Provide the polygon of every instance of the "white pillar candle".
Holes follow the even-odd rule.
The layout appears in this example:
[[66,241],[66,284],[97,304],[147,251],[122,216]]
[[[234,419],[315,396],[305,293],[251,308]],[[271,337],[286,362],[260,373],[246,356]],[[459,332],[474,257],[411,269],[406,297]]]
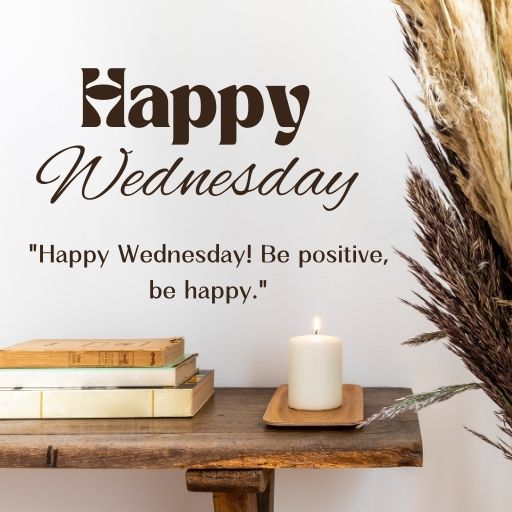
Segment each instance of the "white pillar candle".
[[288,404],[290,408],[302,410],[328,410],[342,406],[342,340],[337,337],[318,334],[319,325],[315,325],[315,334],[289,338],[288,383]]

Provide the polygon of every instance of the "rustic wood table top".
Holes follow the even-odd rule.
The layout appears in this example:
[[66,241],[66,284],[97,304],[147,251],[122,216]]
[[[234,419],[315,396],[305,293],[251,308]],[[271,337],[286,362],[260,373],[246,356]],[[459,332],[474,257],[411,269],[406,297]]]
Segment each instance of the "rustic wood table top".
[[[374,423],[360,430],[349,428],[279,428],[266,426],[261,419],[274,390],[270,388],[217,388],[214,396],[193,419],[169,419],[13,420],[0,420],[0,467],[37,468],[51,467],[68,468],[156,468],[229,469],[322,468],[422,466],[422,444],[417,414],[407,413],[394,419]],[[364,388],[365,417],[411,391],[404,388]]]

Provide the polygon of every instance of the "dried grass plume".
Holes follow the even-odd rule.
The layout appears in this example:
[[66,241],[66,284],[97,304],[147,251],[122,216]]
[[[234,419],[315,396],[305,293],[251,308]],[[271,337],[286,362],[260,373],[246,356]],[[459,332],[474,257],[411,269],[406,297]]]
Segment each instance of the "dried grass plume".
[[415,123],[416,130],[431,162],[444,183],[445,189],[440,191],[420,170],[411,164],[407,187],[407,201],[416,218],[417,237],[434,271],[407,255],[400,253],[424,290],[415,303],[407,302],[435,325],[438,330],[416,336],[405,343],[417,346],[430,342],[442,342],[462,360],[475,377],[476,383],[442,387],[430,392],[405,397],[369,418],[366,423],[393,416],[407,410],[416,410],[445,400],[470,389],[482,388],[496,405],[499,425],[504,437],[493,441],[481,433],[476,435],[502,451],[512,461],[512,290],[512,165],[511,142],[512,68],[512,0],[395,0],[402,12],[399,19],[405,38],[405,46],[422,89],[421,98],[432,118],[432,128],[427,129],[410,103],[401,95]]

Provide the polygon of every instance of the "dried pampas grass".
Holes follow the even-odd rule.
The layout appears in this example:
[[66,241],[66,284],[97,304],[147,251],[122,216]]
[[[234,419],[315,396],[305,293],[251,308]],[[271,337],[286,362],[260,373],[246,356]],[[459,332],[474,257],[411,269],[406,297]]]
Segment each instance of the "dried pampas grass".
[[[512,438],[512,284],[509,270],[512,265],[512,171],[510,107],[512,103],[512,0],[396,0],[403,14],[398,16],[405,38],[405,46],[422,89],[422,99],[433,120],[433,129],[427,130],[409,102],[402,96],[414,120],[417,132],[431,161],[447,188],[441,192],[412,163],[407,184],[408,202],[417,219],[417,235],[425,254],[436,269],[434,273],[412,258],[400,252],[427,295],[417,295],[418,303],[408,303],[436,325],[437,331],[418,335],[405,343],[416,346],[443,339],[450,350],[460,357],[478,382],[463,385],[443,387],[433,391],[406,397],[368,419],[366,423],[437,403],[469,389],[482,388],[496,405],[501,431],[506,438]],[[508,459],[512,459],[512,445],[505,439],[492,440],[481,434],[475,435],[500,449]]]
[[493,0],[397,0],[405,15],[401,22],[413,55],[415,71],[423,90],[423,99],[435,122],[437,138],[447,150],[455,153],[463,165],[462,169],[455,165],[452,170],[462,190],[474,208],[488,223],[494,236],[512,261],[512,183],[510,109],[512,102],[512,47],[509,2],[501,1],[497,6]]

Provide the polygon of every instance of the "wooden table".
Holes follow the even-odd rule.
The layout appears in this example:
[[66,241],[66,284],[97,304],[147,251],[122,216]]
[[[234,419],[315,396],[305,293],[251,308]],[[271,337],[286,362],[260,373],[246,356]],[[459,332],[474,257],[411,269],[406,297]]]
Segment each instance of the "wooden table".
[[[212,492],[216,512],[271,512],[273,508],[274,469],[279,468],[348,468],[414,466],[422,466],[422,444],[417,415],[410,412],[391,420],[375,423],[361,430],[334,428],[310,429],[280,429],[264,426],[262,416],[274,390],[267,388],[220,388],[204,408],[193,419],[36,420],[0,420],[0,468],[185,468],[188,490]],[[365,388],[365,417],[411,391],[403,388]]]

